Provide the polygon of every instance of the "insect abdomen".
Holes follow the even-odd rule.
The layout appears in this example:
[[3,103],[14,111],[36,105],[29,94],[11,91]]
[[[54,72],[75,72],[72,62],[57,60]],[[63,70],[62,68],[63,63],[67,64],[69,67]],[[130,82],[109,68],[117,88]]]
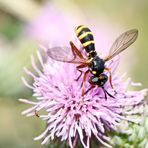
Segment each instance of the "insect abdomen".
[[85,49],[87,53],[91,53],[90,52],[95,50],[94,41],[93,35],[90,29],[87,27],[83,25],[81,25],[77,27],[76,30],[76,34],[78,38],[82,44]]

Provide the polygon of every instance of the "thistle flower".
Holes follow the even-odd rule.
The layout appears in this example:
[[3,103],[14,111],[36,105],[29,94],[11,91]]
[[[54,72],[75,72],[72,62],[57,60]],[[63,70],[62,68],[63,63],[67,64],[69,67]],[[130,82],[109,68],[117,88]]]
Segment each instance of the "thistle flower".
[[[54,139],[57,137],[61,139],[61,141],[68,141],[69,146],[72,148],[76,147],[78,141],[80,141],[84,148],[90,148],[90,141],[94,136],[101,143],[107,147],[112,147],[108,144],[110,139],[106,136],[107,131],[117,130],[116,126],[120,124],[121,121],[126,121],[138,123],[139,121],[135,119],[129,117],[129,115],[138,114],[132,111],[132,109],[141,105],[143,105],[144,99],[145,94],[146,96],[146,90],[135,91],[127,90],[130,85],[134,86],[138,86],[138,83],[134,83],[129,79],[125,80],[122,75],[121,77],[117,75],[116,70],[118,63],[119,59],[120,58],[116,57],[112,60],[108,61],[106,66],[111,69],[112,73],[112,81],[114,88],[116,92],[112,89],[109,82],[106,83],[104,87],[108,92],[114,96],[114,98],[107,96],[107,99],[105,98],[104,93],[100,87],[97,87],[85,94],[82,102],[81,88],[82,78],[78,81],[75,81],[79,74],[76,68],[75,64],[71,64],[54,61],[47,56],[46,52],[46,62],[43,62],[43,59],[39,51],[37,51],[37,55],[41,66],[41,71],[35,63],[32,56],[32,66],[37,73],[36,75],[32,72],[25,68],[25,72],[33,78],[33,84],[28,84],[26,80],[23,78],[24,84],[31,89],[36,100],[32,101],[25,99],[20,99],[20,101],[29,104],[33,106],[21,113],[30,116],[34,116],[39,114],[39,118],[46,121],[47,125],[45,131],[39,136],[33,139],[36,140],[43,139],[42,144],[48,144],[49,141]],[[90,84],[86,81],[85,90],[90,89]],[[42,110],[46,111],[46,114],[42,114]]]

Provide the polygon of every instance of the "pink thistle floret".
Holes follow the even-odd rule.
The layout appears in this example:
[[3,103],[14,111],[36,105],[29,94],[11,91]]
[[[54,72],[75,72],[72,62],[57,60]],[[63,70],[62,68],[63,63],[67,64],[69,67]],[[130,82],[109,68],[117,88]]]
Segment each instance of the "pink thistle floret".
[[[41,70],[36,66],[34,58],[32,56],[32,65],[37,74],[36,75],[32,72],[25,68],[25,72],[32,77],[34,81],[32,85],[27,82],[23,77],[23,83],[33,91],[33,96],[37,99],[33,102],[25,99],[18,99],[21,101],[32,105],[32,107],[22,112],[22,114],[29,116],[34,116],[39,113],[39,118],[46,121],[47,125],[45,131],[39,136],[34,139],[36,140],[43,139],[42,144],[47,144],[51,140],[52,140],[56,137],[61,138],[61,141],[68,141],[68,143],[71,148],[76,147],[77,140],[80,140],[84,148],[89,148],[90,144],[91,137],[94,136],[100,142],[107,147],[111,147],[108,143],[108,137],[104,135],[106,135],[107,130],[116,130],[116,126],[122,121],[124,120],[132,122],[139,122],[135,119],[127,117],[137,113],[131,112],[132,108],[136,107],[143,104],[144,100],[147,90],[133,91],[128,91],[127,88],[131,85],[138,86],[138,84],[134,83],[129,79],[125,80],[123,77],[119,77],[116,73],[116,69],[119,58],[117,57],[112,60],[108,62],[106,66],[111,69],[112,73],[112,81],[115,91],[111,87],[109,82],[106,83],[104,87],[109,93],[115,97],[115,98],[108,96],[105,99],[104,93],[101,88],[97,87],[85,94],[84,98],[82,100],[82,87],[81,89],[82,77],[78,82],[76,79],[80,73],[76,69],[76,65],[54,61],[52,60],[46,54],[46,62],[43,62],[43,59],[39,51],[37,51],[37,55],[41,66]],[[87,81],[84,89],[89,89],[90,85]],[[42,115],[42,110],[46,111],[48,113]]]

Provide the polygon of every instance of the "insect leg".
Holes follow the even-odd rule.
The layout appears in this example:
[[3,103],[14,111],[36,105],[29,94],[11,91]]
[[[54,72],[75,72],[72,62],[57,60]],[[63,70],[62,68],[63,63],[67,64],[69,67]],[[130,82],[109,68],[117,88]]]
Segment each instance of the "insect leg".
[[78,69],[77,69],[80,73],[81,74],[77,77],[76,81],[78,81],[82,75],[82,70]]
[[82,98],[84,96],[85,92],[84,91],[84,87],[88,73],[89,73],[89,70],[87,70],[84,74],[83,79],[82,92]]
[[107,97],[106,92],[104,88],[105,87],[101,87],[103,90],[105,97],[106,101],[107,99]]
[[70,41],[70,45],[73,53],[75,57],[77,55],[79,58],[84,59],[85,59],[81,53],[77,48],[72,41]]
[[113,89],[112,78],[112,74],[109,68],[105,68],[104,71],[108,71],[110,75],[109,76],[109,81],[112,88],[113,90],[114,88]]
[[87,64],[83,63],[85,64],[78,65],[76,68],[80,73],[80,74],[76,80],[77,82],[79,80],[82,74],[82,70],[79,69],[87,67]]
[[92,86],[86,90],[84,94],[86,94],[91,90],[96,87],[94,86]]
[[107,95],[108,95],[113,98],[115,98],[115,97],[111,95],[108,91],[103,88],[105,87],[100,87],[102,88],[105,95],[105,99],[107,99]]

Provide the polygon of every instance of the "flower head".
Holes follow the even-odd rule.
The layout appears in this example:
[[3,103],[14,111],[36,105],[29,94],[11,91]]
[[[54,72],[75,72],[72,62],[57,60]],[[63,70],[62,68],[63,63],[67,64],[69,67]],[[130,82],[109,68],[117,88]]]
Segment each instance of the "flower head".
[[[139,122],[126,116],[129,115],[136,114],[130,110],[139,105],[143,102],[146,90],[136,91],[128,91],[127,89],[129,85],[133,85],[137,86],[138,84],[132,82],[130,79],[126,80],[116,74],[116,67],[117,67],[119,58],[115,57],[114,59],[107,62],[106,66],[111,69],[112,73],[112,81],[115,91],[111,87],[109,82],[106,83],[104,87],[107,92],[114,96],[114,98],[108,95],[106,100],[103,89],[100,87],[96,87],[84,95],[84,98],[82,98],[82,87],[81,89],[82,76],[78,82],[76,79],[80,73],[76,69],[76,65],[74,64],[64,63],[55,61],[49,58],[46,53],[46,61],[44,63],[41,55],[39,51],[37,51],[37,55],[39,60],[42,67],[41,70],[37,67],[34,61],[34,59],[32,56],[32,65],[34,69],[38,74],[37,76],[25,68],[26,73],[32,77],[34,81],[32,85],[27,83],[25,79],[23,78],[25,85],[33,90],[33,95],[35,98],[35,102],[24,99],[20,99],[20,101],[27,103],[33,106],[22,113],[28,116],[35,116],[37,113],[41,119],[46,121],[47,125],[45,131],[39,136],[34,139],[36,140],[43,139],[42,144],[45,144],[57,137],[61,138],[61,141],[67,140],[71,148],[75,147],[77,141],[79,138],[84,148],[89,148],[90,142],[93,135],[96,139],[107,147],[111,147],[108,143],[108,139],[105,133],[109,130],[116,130],[116,125],[118,125],[121,121],[125,120],[133,122]],[[89,89],[91,85],[86,80],[85,90]],[[45,110],[47,114],[41,115],[40,110]]]

